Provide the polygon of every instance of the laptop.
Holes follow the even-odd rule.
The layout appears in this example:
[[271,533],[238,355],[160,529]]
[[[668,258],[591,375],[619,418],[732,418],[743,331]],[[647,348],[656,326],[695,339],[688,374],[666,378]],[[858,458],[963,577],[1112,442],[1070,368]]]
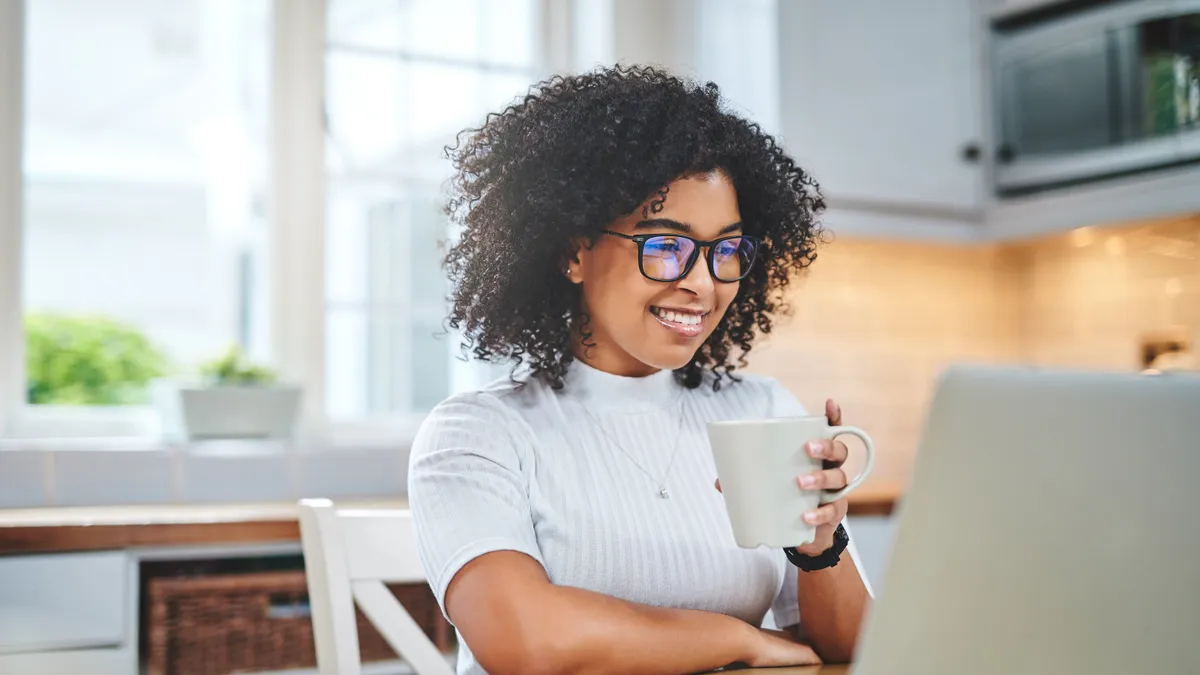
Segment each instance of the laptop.
[[883,588],[867,620],[852,673],[856,675],[1200,675],[1200,375],[1153,375],[1070,372],[1028,368],[955,366],[941,375],[928,415],[909,489],[897,510],[894,542]]

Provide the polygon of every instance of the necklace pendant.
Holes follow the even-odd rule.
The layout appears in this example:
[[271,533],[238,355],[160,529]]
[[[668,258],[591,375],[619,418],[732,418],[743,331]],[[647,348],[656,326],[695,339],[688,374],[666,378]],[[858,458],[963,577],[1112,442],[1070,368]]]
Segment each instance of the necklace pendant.
[[665,486],[660,486],[659,494],[661,498],[665,499],[669,497],[669,494]]

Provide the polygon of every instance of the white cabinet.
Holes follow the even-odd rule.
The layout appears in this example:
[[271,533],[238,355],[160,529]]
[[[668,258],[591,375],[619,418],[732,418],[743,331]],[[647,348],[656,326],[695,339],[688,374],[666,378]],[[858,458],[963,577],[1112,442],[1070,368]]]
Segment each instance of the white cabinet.
[[117,646],[126,640],[129,558],[124,551],[0,557],[0,654],[49,650]]
[[0,675],[138,675],[135,650],[130,646],[119,648],[86,649],[6,654],[0,654]]
[[952,213],[969,220],[981,209],[984,157],[974,163],[963,157],[964,149],[973,143],[982,147],[982,18],[973,0],[856,0],[852,2],[797,0],[778,3],[779,25],[781,129],[788,152],[817,179],[834,208],[844,205],[869,211]]
[[136,615],[136,597],[137,573],[134,561],[126,551],[103,551],[99,552],[0,556],[0,675],[65,675],[79,673],[91,675],[132,675],[137,672]]
[[895,522],[892,516],[853,516],[848,519],[848,530],[851,534],[862,566],[862,571],[867,578],[875,597],[879,596],[883,587],[888,562],[890,557],[895,527]]

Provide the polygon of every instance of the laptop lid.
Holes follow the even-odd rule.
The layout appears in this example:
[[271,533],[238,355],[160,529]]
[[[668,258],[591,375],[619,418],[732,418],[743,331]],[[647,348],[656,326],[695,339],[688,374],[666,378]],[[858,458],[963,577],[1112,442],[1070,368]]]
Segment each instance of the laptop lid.
[[943,373],[930,407],[909,489],[897,512],[897,525],[885,583],[865,626],[854,675],[1065,675],[1197,674],[1200,666],[1200,376],[1068,372],[1037,369],[958,366]]

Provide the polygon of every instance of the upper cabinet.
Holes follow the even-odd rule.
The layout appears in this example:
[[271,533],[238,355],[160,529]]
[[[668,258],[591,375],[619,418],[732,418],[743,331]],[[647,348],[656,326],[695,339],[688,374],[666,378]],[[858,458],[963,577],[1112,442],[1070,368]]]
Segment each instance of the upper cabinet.
[[982,112],[984,67],[981,40],[983,20],[971,0],[856,0],[852,2],[800,0],[779,2],[780,101],[782,138],[791,155],[820,182],[832,205],[874,212],[953,214],[969,219],[981,209],[986,153]]

